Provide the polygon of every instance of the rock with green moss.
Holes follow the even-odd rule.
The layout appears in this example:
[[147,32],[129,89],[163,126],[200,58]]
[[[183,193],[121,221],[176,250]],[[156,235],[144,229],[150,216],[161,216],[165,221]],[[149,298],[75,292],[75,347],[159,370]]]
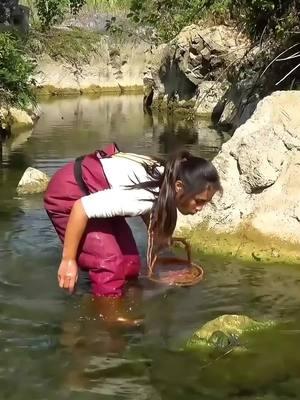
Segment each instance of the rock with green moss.
[[242,335],[250,332],[254,332],[274,325],[272,321],[264,322],[256,321],[246,316],[240,315],[223,315],[205,324],[197,331],[194,334],[187,342],[185,348],[188,349],[194,349],[196,350],[207,346],[217,348],[242,347],[239,340]]

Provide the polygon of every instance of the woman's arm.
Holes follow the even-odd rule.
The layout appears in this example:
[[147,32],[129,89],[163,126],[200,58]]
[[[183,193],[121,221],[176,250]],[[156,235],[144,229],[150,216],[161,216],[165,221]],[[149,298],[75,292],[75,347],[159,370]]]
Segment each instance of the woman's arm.
[[64,243],[63,254],[63,259],[76,259],[79,244],[88,221],[88,218],[83,207],[81,200],[79,199],[74,203],[69,219],[66,230]]
[[89,218],[108,218],[116,216],[138,216],[146,213],[151,210],[152,204],[151,200],[153,196],[149,192],[139,189],[131,190],[119,189],[109,189],[97,192],[83,197],[75,202],[72,209],[67,226],[65,235],[62,259],[58,272],[58,276],[59,286],[73,292],[76,283],[78,278],[78,268],[76,260],[79,244],[87,224]]
[[75,286],[78,278],[78,268],[76,260],[78,248],[82,236],[87,224],[88,218],[83,208],[81,200],[77,200],[74,204],[70,215],[66,230],[61,264],[60,264],[58,272],[58,276],[59,286],[69,290],[69,292],[73,292]]
[[153,194],[145,190],[141,189],[112,188],[90,194],[81,198],[83,207],[88,218],[108,218],[118,216],[140,216],[150,211],[152,207],[154,198],[153,199]]

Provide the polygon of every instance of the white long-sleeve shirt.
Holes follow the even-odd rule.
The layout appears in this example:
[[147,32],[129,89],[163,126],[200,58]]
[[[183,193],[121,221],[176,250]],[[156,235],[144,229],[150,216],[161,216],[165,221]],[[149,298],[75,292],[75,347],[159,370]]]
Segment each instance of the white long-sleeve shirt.
[[[145,214],[151,210],[155,195],[144,189],[129,189],[125,187],[134,183],[149,181],[151,179],[140,162],[134,161],[134,155],[129,155],[128,159],[124,153],[124,157],[115,156],[101,159],[103,169],[110,186],[110,188],[85,196],[81,199],[86,215],[90,218],[100,217],[105,218],[116,216],[137,216]],[[158,167],[161,172],[163,167]]]

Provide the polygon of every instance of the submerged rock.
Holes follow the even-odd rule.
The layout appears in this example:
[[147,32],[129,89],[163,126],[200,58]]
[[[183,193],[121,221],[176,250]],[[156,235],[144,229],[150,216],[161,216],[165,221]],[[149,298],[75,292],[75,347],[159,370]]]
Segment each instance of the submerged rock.
[[300,388],[299,370],[300,366],[299,347],[299,321],[285,324],[279,324],[271,328],[251,332],[240,339],[247,345],[247,351],[228,351],[224,349],[216,352],[213,347],[204,346],[198,351],[162,352],[153,352],[152,365],[149,370],[151,375],[151,382],[155,382],[163,398],[176,399],[182,397],[187,393],[193,393],[192,398],[196,399],[253,400],[297,399]]
[[205,324],[197,331],[194,334],[188,341],[186,345],[186,349],[196,349],[205,346],[211,346],[223,349],[229,347],[240,347],[239,339],[243,334],[263,329],[274,325],[270,322],[260,322],[243,315],[223,315]]
[[25,171],[17,187],[17,193],[20,195],[24,195],[31,194],[40,193],[45,191],[48,185],[49,181],[49,177],[44,173],[34,168],[30,167],[25,170]]

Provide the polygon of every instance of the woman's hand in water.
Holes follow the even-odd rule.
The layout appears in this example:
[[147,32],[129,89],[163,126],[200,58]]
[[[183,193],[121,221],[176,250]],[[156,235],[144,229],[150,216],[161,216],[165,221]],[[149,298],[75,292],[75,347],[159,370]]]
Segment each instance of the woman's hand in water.
[[73,292],[78,279],[78,268],[76,260],[70,260],[62,259],[62,260],[59,267],[58,274],[58,280],[60,288],[68,289],[71,294]]
[[82,204],[81,199],[76,200],[72,208],[67,226],[64,240],[64,244],[62,256],[62,260],[58,272],[58,276],[59,286],[62,288],[68,289],[71,294],[73,292],[78,278],[78,268],[76,260],[76,256],[78,251],[78,246],[79,244],[88,221],[88,218],[85,212]]

